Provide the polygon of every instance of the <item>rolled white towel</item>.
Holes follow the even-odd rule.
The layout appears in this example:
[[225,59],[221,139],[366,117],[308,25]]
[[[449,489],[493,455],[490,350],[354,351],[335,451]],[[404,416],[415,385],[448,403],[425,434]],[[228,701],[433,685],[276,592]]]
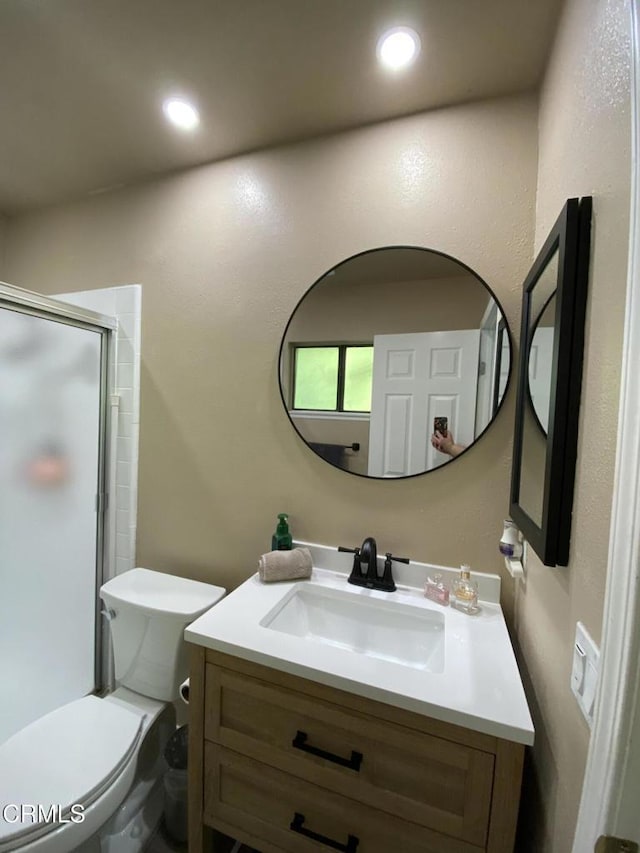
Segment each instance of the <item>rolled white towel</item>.
[[309,549],[304,547],[299,547],[292,550],[286,550],[272,551],[261,556],[259,561],[258,570],[261,581],[266,582],[310,578],[312,571],[312,558]]

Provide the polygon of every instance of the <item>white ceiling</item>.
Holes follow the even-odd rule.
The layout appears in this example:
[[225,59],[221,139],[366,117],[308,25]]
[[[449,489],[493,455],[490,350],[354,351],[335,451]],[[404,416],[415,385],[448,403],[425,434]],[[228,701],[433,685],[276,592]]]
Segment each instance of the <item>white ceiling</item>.
[[[12,213],[81,196],[195,164],[441,106],[534,89],[540,82],[562,0],[0,0],[0,212]],[[420,34],[423,49],[416,63],[403,73],[389,74],[378,65],[374,48],[381,32],[396,25],[412,26]],[[161,100],[170,93],[189,95],[199,104],[202,122],[197,132],[187,135],[167,126],[161,111]]]

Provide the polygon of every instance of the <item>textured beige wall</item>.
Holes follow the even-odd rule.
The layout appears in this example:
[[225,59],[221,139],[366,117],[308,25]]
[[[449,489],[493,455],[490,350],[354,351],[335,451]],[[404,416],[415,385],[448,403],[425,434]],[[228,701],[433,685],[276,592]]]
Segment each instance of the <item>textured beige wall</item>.
[[[331,467],[308,450],[292,428],[280,400],[277,376],[278,347],[289,315],[310,284],[339,261],[374,246],[406,244],[436,248],[467,263],[496,291],[513,329],[518,321],[521,285],[532,255],[537,142],[535,98],[524,95],[432,112],[302,144],[246,156],[19,218],[10,224],[8,259],[2,272],[13,284],[50,293],[135,282],[143,283],[143,322],[138,564],[235,587],[255,570],[258,556],[269,548],[277,512],[287,511],[296,537],[323,543],[357,545],[369,534],[378,538],[380,549],[453,566],[467,561],[484,572],[500,570],[497,542],[508,504],[514,385],[494,426],[469,453],[440,470],[402,482],[366,481]],[[512,582],[505,583],[506,610],[512,609]]]
[[572,648],[576,621],[583,621],[596,642],[600,642],[612,493],[627,254],[630,168],[629,68],[630,14],[626,0],[568,0],[541,97],[539,159],[535,246],[539,249],[568,196],[592,195],[594,199],[591,263],[570,566],[551,570],[530,557],[526,586],[519,587],[516,604],[516,628],[525,678],[531,682],[536,736],[533,761],[523,799],[522,839],[518,850],[540,853],[568,853],[571,849],[590,733],[569,688]]

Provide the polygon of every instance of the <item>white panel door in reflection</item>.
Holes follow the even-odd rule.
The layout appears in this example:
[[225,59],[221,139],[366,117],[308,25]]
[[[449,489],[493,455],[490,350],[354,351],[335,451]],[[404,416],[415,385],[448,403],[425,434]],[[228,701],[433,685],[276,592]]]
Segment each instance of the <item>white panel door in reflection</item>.
[[395,335],[375,335],[374,350],[368,472],[370,476],[385,477],[409,476],[437,467],[451,458],[433,449],[430,441],[434,417],[447,416],[450,431],[458,444],[470,444],[474,439],[474,429],[478,371],[479,330],[463,330]]

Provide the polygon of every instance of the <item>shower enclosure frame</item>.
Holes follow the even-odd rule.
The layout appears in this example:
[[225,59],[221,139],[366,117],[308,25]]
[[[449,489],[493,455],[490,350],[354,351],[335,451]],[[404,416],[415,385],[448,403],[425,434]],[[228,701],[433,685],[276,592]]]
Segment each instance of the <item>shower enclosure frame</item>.
[[0,281],[0,308],[13,311],[95,332],[100,335],[100,390],[96,511],[95,609],[94,664],[94,689],[97,693],[105,688],[105,660],[99,591],[100,587],[113,573],[113,567],[110,563],[108,546],[109,532],[114,526],[113,509],[109,497],[115,486],[113,467],[115,463],[115,449],[111,441],[115,432],[110,417],[109,397],[115,384],[115,333],[118,327],[117,319],[5,283]]

